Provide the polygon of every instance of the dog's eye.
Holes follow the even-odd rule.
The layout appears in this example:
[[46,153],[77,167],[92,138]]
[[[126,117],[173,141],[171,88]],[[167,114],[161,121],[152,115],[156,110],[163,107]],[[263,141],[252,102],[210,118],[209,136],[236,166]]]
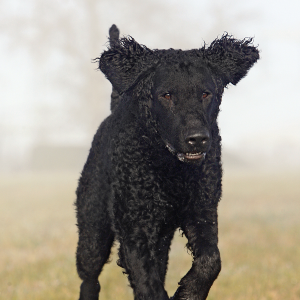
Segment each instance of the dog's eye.
[[207,98],[209,95],[209,93],[207,92],[203,92],[202,94],[202,98]]
[[167,100],[171,100],[171,94],[169,93],[167,93],[162,96]]

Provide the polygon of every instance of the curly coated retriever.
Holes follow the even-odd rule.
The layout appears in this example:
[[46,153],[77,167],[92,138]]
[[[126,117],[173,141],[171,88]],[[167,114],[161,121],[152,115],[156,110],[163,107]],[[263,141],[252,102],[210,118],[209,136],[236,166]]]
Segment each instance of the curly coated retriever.
[[[126,272],[136,300],[188,300],[204,300],[222,267],[218,247],[218,231],[217,208],[221,195],[222,178],[221,155],[221,141],[217,121],[223,90],[229,83],[236,85],[259,58],[259,52],[252,44],[252,39],[237,40],[226,34],[212,42],[211,46],[187,51],[177,50],[150,50],[130,37],[119,39],[118,28],[114,24],[110,31],[110,47],[98,59],[99,67],[113,86],[112,113],[100,126],[94,138],[90,152],[79,182],[76,202],[79,236],[77,252],[77,270],[81,279],[80,300],[97,300],[101,289],[97,278],[109,257],[114,240],[120,242],[118,263]],[[174,296],[170,299],[164,287],[170,245],[174,232],[179,227],[188,239],[187,246],[193,256],[192,267],[181,280]]]

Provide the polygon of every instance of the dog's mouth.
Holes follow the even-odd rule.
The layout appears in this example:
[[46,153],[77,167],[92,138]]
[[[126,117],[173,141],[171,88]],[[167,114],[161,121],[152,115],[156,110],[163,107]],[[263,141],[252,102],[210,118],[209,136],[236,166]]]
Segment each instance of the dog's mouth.
[[183,153],[177,152],[173,146],[167,142],[166,147],[173,155],[176,155],[179,160],[183,162],[199,162],[204,160],[206,155],[206,152],[191,152]]
[[182,161],[187,160],[200,160],[204,158],[205,158],[206,154],[205,152],[198,152],[196,153],[177,153],[177,155],[178,159]]

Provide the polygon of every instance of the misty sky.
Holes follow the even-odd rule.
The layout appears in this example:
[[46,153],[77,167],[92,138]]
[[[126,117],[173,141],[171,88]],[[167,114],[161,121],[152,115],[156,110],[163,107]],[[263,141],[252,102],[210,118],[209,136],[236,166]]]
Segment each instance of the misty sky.
[[[224,148],[268,155],[268,153],[288,153],[281,149],[292,148],[294,152],[300,150],[300,103],[298,94],[300,59],[300,0],[262,1],[255,0],[247,1],[169,0],[162,5],[153,6],[154,1],[99,0],[99,25],[103,31],[97,42],[99,46],[98,53],[84,53],[78,62],[91,69],[91,74],[102,85],[97,118],[93,122],[94,129],[109,112],[110,85],[106,83],[101,72],[94,72],[95,66],[89,62],[105,49],[109,27],[115,22],[121,30],[122,34],[133,36],[137,41],[151,48],[181,48],[185,49],[202,47],[204,42],[209,43],[219,35],[226,31],[238,38],[254,37],[254,43],[261,51],[261,59],[250,71],[248,75],[236,86],[231,86],[225,91],[219,119]],[[0,33],[1,64],[0,75],[1,80],[0,99],[0,128],[1,162],[8,154],[19,156],[26,155],[33,145],[40,142],[62,144],[83,144],[91,141],[91,133],[81,130],[82,124],[71,125],[69,121],[63,122],[72,105],[71,91],[62,91],[62,87],[53,85],[53,81],[64,60],[58,50],[53,52],[47,63],[33,65],[33,55],[16,42],[12,44],[10,38],[5,32],[12,24],[7,17]],[[30,14],[35,0],[6,0],[0,6],[1,14],[14,18]],[[68,73],[68,79],[75,86],[83,80],[76,65]],[[64,9],[76,10],[81,1],[55,1],[58,10],[64,5]],[[83,36],[82,43],[88,32],[84,32],[85,17],[79,14],[77,31]],[[31,27],[32,32],[27,33],[34,35],[34,27]],[[42,12],[47,18],[47,10]],[[78,103],[74,99],[74,107]],[[56,12],[51,11],[52,17]]]

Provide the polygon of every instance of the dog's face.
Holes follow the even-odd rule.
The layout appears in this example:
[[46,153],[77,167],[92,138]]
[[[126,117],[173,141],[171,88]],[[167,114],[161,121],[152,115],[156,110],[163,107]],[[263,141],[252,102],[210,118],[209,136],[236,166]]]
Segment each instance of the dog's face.
[[104,52],[99,60],[99,67],[109,80],[120,95],[128,93],[134,94],[135,89],[140,90],[132,97],[132,101],[140,101],[145,104],[145,108],[150,109],[152,118],[155,122],[158,131],[167,148],[183,162],[201,164],[211,145],[212,137],[212,126],[217,117],[223,89],[230,83],[237,84],[246,74],[259,57],[259,52],[251,43],[252,39],[237,40],[225,34],[220,39],[216,39],[209,47],[187,51],[175,50],[151,50],[139,44],[133,38],[124,38],[113,44],[111,48]]
[[211,144],[211,125],[216,119],[219,109],[219,105],[221,100],[218,91],[217,82],[212,72],[206,64],[200,61],[190,62],[185,60],[177,63],[165,63],[157,68],[153,80],[152,97],[152,115],[156,120],[157,128],[168,149],[182,161],[197,164],[201,163],[205,158]]

